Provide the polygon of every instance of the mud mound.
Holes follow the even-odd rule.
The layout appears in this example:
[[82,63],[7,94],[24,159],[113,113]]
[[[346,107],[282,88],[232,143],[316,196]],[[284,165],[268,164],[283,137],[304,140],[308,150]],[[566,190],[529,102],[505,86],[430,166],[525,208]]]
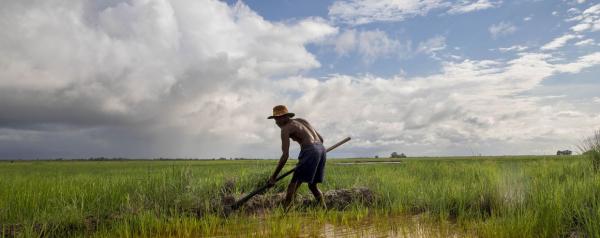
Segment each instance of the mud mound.
[[[244,211],[251,212],[261,211],[266,209],[270,209],[275,207],[281,205],[283,201],[285,198],[285,193],[278,193],[276,194],[270,194],[258,195],[249,200],[246,204],[244,204],[242,208]],[[296,200],[298,201],[298,199],[299,195]]]
[[357,203],[366,206],[372,206],[375,201],[375,196],[374,192],[369,189],[365,187],[360,187],[356,188],[344,189],[326,191],[324,194],[324,198],[328,208],[344,209],[352,205]]
[[226,180],[220,189],[220,194],[231,194],[235,191],[236,185],[236,184],[235,180],[231,179],[227,179],[229,180]]
[[[366,206],[372,206],[375,201],[375,194],[370,189],[363,187],[356,188],[333,190],[326,191],[323,195],[326,203],[329,209],[343,210],[355,204]],[[281,205],[285,197],[285,193],[278,193],[274,194],[268,194],[258,195],[249,200],[247,203],[242,206],[242,210],[249,213],[258,212],[268,209],[271,209]],[[315,206],[317,203],[312,195],[297,195],[294,204],[298,204],[303,207]],[[223,205],[229,205],[235,203],[235,198],[231,195],[226,197],[228,200],[222,199]]]
[[[374,205],[375,201],[375,193],[367,187],[355,187],[353,188],[324,191],[323,195],[328,209],[344,210],[354,205],[359,205],[369,207]],[[210,202],[213,212],[228,214],[231,212],[231,206],[243,196],[243,194],[235,195],[237,185],[235,180],[227,179],[219,189],[219,193],[218,197],[213,198]],[[275,193],[260,194],[255,196],[245,203],[239,210],[249,213],[259,213],[265,210],[271,209],[281,205],[285,198],[285,192]],[[307,195],[297,195],[293,204],[303,207],[319,206],[311,194]],[[203,212],[198,212],[197,215],[201,216]]]

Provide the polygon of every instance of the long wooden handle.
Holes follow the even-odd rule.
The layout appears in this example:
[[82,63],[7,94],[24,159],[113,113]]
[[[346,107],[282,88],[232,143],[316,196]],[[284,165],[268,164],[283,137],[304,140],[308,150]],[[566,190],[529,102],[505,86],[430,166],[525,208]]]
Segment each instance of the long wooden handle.
[[346,137],[346,138],[330,147],[326,149],[326,152],[328,152],[336,148],[350,140],[351,140],[351,137]]
[[[238,208],[254,196],[265,191],[266,190],[271,187],[269,184],[266,184],[252,192],[247,195],[234,203],[231,207],[234,210]],[[350,140],[351,140],[351,137],[348,137],[326,149],[326,153],[336,148]],[[279,181],[294,172],[299,165],[297,165],[297,166],[290,170],[282,174],[278,177],[277,176],[276,182]]]

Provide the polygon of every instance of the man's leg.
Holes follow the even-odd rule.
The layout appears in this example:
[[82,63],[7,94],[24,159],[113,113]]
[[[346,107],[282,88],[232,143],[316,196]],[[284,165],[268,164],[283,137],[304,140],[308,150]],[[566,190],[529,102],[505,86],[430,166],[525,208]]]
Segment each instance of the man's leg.
[[324,198],[322,193],[318,188],[316,183],[312,183],[314,184],[309,184],[308,186],[315,198],[324,209],[327,209],[326,202],[325,204]]
[[288,186],[286,196],[283,204],[285,209],[287,210],[289,207],[292,201],[294,200],[297,189],[301,183],[300,181],[292,180]]

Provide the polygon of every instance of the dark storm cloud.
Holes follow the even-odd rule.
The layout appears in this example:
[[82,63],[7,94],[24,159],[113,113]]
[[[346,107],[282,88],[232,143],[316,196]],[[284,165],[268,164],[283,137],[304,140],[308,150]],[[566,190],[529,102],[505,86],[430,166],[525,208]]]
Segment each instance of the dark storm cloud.
[[337,31],[321,19],[311,18],[285,24],[273,24],[264,20],[242,3],[232,6],[216,1],[112,0],[104,1],[8,1],[0,10],[0,85],[0,157],[38,157],[111,155],[116,156],[215,156],[226,153],[244,154],[243,148],[256,147],[256,143],[262,143],[274,131],[262,129],[268,121],[262,121],[278,94],[273,94],[267,79],[273,75],[283,75],[318,66],[314,56],[307,52],[304,45]]

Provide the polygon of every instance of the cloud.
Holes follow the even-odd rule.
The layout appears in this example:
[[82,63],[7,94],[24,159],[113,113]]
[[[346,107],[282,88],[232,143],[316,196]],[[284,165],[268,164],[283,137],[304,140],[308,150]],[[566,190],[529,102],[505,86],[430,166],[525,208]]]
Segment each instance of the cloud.
[[329,15],[333,20],[353,25],[357,25],[364,24],[376,21],[401,21],[407,18],[426,15],[429,11],[447,6],[448,4],[441,0],[420,0],[392,1],[386,0],[382,1],[376,0],[351,0],[349,1],[335,1],[329,8]]
[[502,2],[500,1],[495,2],[487,0],[479,0],[471,1],[467,0],[463,0],[456,4],[452,5],[452,6],[448,11],[449,14],[462,14],[475,11],[498,7]]
[[409,58],[419,54],[427,54],[434,58],[439,59],[436,55],[436,52],[443,50],[447,47],[445,36],[435,36],[419,43],[417,47],[413,49],[411,41],[407,41],[403,42],[398,39],[390,38],[385,32],[378,29],[373,30],[359,31],[351,29],[344,31],[338,35],[329,44],[334,44],[334,51],[340,56],[348,56],[355,53],[361,57],[365,63],[371,63],[381,58],[392,57],[405,58]]
[[328,14],[333,21],[353,25],[357,25],[366,24],[374,22],[391,22],[402,21],[414,17],[427,15],[430,11],[443,10],[450,14],[462,14],[497,7],[501,4],[501,1],[480,0],[462,0],[457,3],[443,0],[408,0],[404,1],[384,0],[336,0],[329,8]]
[[594,45],[595,43],[594,39],[585,39],[587,40],[583,40],[575,43],[576,46],[585,46]]
[[556,66],[556,70],[559,72],[570,73],[578,73],[582,70],[589,67],[600,64],[600,52],[595,52],[597,53],[592,53],[581,57],[575,62],[567,63]]
[[[59,4],[41,1],[16,1],[5,4],[0,12],[0,51],[3,56],[0,60],[0,100],[2,139],[0,157],[15,156],[71,156],[104,155],[152,156],[157,155],[184,156],[208,156],[226,152],[232,153],[270,138],[270,131],[263,128],[270,107],[287,97],[273,90],[269,78],[293,74],[321,66],[314,56],[306,50],[305,45],[319,42],[338,31],[321,18],[307,18],[285,23],[274,23],[265,20],[241,2],[231,6],[219,1],[198,1],[132,0],[133,1],[69,2]],[[17,150],[18,145],[37,148],[35,150]],[[226,146],[225,140],[237,146]]]
[[372,31],[364,31],[360,32],[357,37],[358,45],[358,51],[363,57],[367,61],[372,61],[379,57],[395,53],[402,45],[399,41],[395,40],[389,38],[385,32],[378,30]]
[[380,30],[347,30],[340,32],[322,18],[307,18],[283,22],[267,21],[243,4],[228,5],[217,1],[190,1],[133,0],[129,1],[77,1],[58,4],[53,2],[8,1],[0,11],[0,54],[0,111],[0,158],[117,156],[138,157],[276,157],[279,152],[278,128],[267,118],[273,105],[286,104],[298,117],[307,118],[326,138],[327,145],[349,134],[354,137],[352,144],[336,151],[341,156],[361,156],[402,151],[410,155],[457,155],[470,153],[468,147],[490,154],[544,153],[579,138],[597,125],[597,111],[587,111],[568,101],[547,103],[543,97],[526,95],[541,86],[544,79],[564,74],[573,74],[600,65],[600,52],[589,52],[574,59],[557,62],[552,52],[542,53],[521,52],[508,59],[476,59],[440,60],[441,71],[424,76],[329,75],[318,79],[304,76],[306,71],[320,67],[320,62],[305,48],[310,44],[328,44],[333,37],[338,55],[356,53],[368,59],[395,56],[398,49],[433,54],[447,48],[444,36],[436,36],[420,43],[414,50]]
[[397,39],[390,38],[387,33],[378,29],[373,30],[359,31],[352,29],[343,32],[334,39],[334,49],[337,54],[341,56],[348,55],[351,53],[356,53],[361,56],[361,57],[365,63],[371,63],[378,59],[392,56],[401,57],[406,57],[410,52],[410,42],[404,42],[404,43]]
[[335,40],[334,44],[336,53],[339,55],[346,55],[355,50],[357,43],[357,36],[356,30],[351,29],[345,31],[338,36]]
[[539,49],[544,50],[554,50],[563,47],[569,41],[574,39],[581,38],[582,37],[577,35],[571,34],[566,34],[556,38],[544,45]]
[[574,12],[575,15],[566,20],[569,21],[578,21],[577,25],[571,27],[571,30],[579,33],[588,31],[593,32],[600,30],[600,4],[596,4],[588,8],[582,12]]
[[501,23],[491,25],[488,30],[494,39],[495,39],[501,36],[504,36],[512,34],[517,31],[517,29],[512,23],[506,22],[499,22]]
[[513,51],[520,52],[527,50],[529,47],[521,45],[513,45],[515,46],[501,48],[497,49],[501,52],[509,52]]
[[[555,104],[542,103],[543,98],[532,96],[524,97],[518,96],[540,86],[541,82],[549,77],[565,73],[575,73],[584,69],[600,65],[597,53],[585,55],[570,63],[562,64],[549,63],[554,58],[550,54],[522,53],[517,58],[506,61],[477,60],[449,61],[443,62],[442,72],[425,77],[406,78],[401,76],[390,77],[335,75],[325,80],[314,80],[314,84],[291,104],[291,108],[314,120],[327,134],[338,138],[346,134],[354,135],[353,150],[357,153],[372,151],[368,154],[387,154],[395,150],[426,154],[466,153],[469,146],[491,153],[517,153],[529,150],[519,144],[535,144],[546,151],[554,151],[553,145],[561,145],[566,141],[576,141],[578,133],[586,133],[586,128],[596,124],[593,114],[582,111],[567,103]],[[512,151],[488,148],[500,144],[511,145]],[[558,115],[556,111],[570,111],[569,117]],[[361,108],[347,114],[349,105],[353,108]],[[578,126],[574,127],[572,122],[577,122]]]
[[417,53],[433,54],[438,51],[440,51],[446,48],[446,38],[443,36],[435,36],[423,42],[421,42],[416,50]]
[[532,16],[528,16],[528,17],[523,18],[523,21],[530,21],[534,18]]

